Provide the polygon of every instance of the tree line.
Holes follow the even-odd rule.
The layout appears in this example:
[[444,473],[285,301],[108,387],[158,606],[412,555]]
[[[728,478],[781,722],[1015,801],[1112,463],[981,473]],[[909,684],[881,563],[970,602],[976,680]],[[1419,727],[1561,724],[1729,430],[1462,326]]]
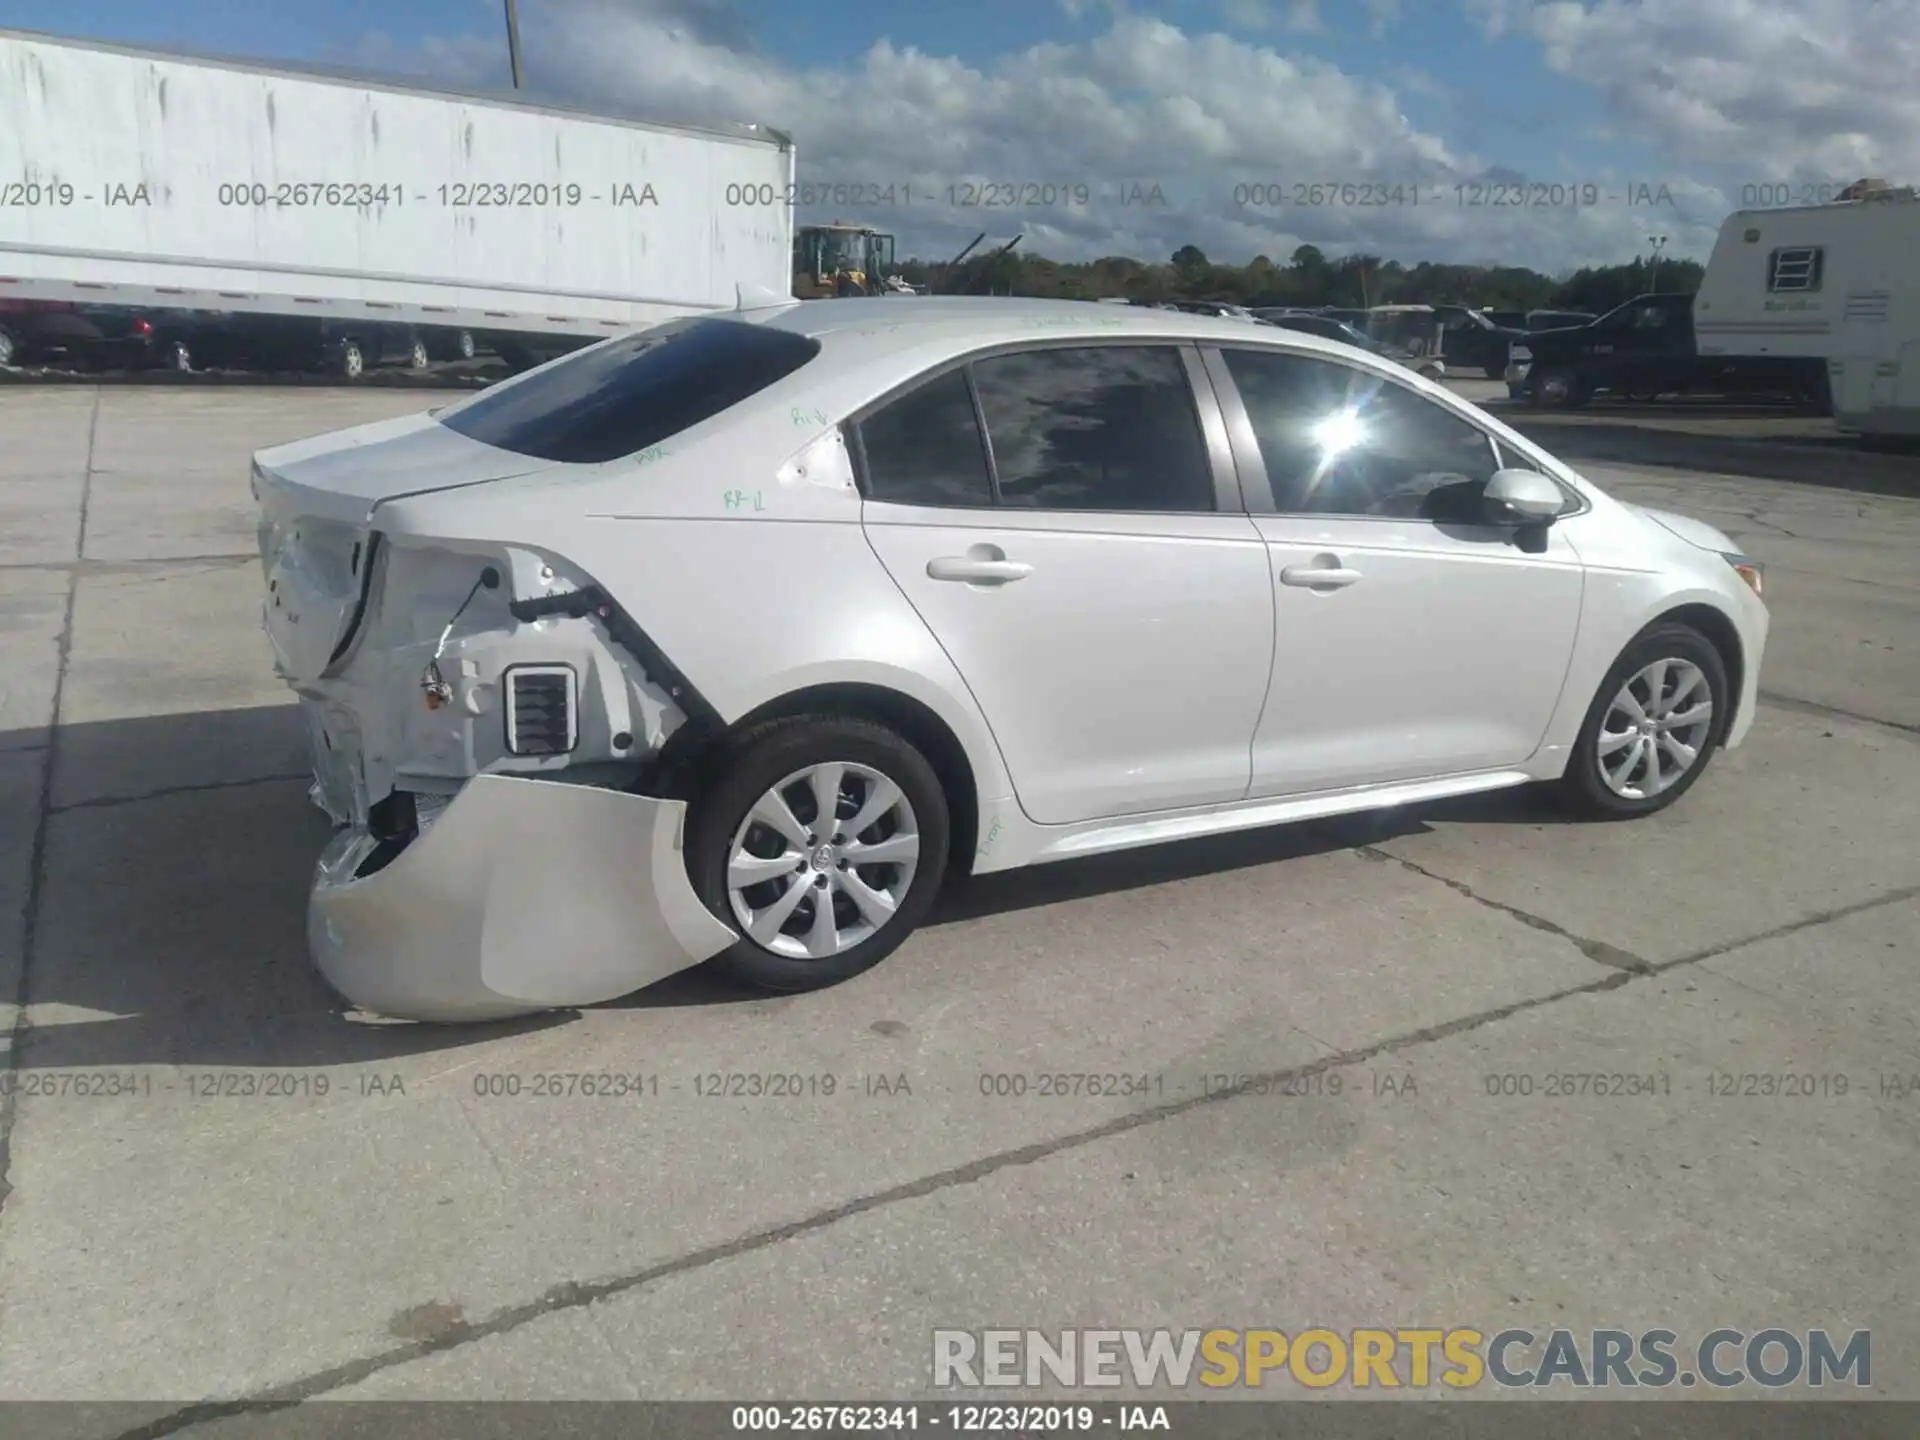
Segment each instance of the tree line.
[[1082,263],[1060,262],[1016,249],[972,258],[957,264],[909,260],[901,266],[903,278],[936,294],[973,293],[1090,300],[1121,298],[1149,301],[1183,299],[1221,301],[1249,306],[1332,306],[1361,308],[1383,304],[1460,304],[1507,310],[1557,309],[1601,313],[1653,289],[1691,293],[1698,288],[1705,267],[1691,260],[1639,258],[1625,263],[1550,275],[1526,267],[1445,264],[1425,261],[1410,266],[1364,253],[1331,257],[1314,245],[1300,245],[1284,264],[1260,254],[1243,266],[1213,262],[1196,246],[1186,244],[1161,264],[1115,256]]

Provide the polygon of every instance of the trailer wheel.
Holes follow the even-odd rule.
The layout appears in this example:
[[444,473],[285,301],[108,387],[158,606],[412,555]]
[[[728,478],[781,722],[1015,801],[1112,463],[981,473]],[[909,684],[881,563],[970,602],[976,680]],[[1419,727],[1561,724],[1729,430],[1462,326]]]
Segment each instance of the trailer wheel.
[[364,354],[359,343],[353,340],[347,340],[341,347],[339,366],[345,379],[354,380],[361,378],[365,370]]

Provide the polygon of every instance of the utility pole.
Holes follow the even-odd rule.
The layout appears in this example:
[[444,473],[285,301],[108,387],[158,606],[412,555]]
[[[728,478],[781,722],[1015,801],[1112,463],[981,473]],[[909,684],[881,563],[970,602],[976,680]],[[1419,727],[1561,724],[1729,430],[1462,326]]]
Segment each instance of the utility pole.
[[1650,237],[1653,249],[1649,280],[1649,291],[1657,291],[1658,266],[1662,250],[1669,237],[1662,235]]
[[517,16],[516,0],[505,0],[505,11],[513,89],[520,90],[523,85],[523,76]]

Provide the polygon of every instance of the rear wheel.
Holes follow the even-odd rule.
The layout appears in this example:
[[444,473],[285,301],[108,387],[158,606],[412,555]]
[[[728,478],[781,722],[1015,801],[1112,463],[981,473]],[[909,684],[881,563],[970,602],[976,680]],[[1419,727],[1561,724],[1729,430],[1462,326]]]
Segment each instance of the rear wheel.
[[3,328],[0,328],[0,367],[6,367],[14,364],[19,350],[17,343],[12,334]]
[[410,368],[416,371],[426,370],[432,361],[426,344],[424,340],[416,338],[412,343],[409,355]]
[[176,340],[168,347],[167,358],[168,367],[176,372],[185,373],[191,372],[194,366],[189,346],[183,341]]
[[1532,404],[1537,408],[1574,409],[1584,404],[1589,397],[1589,392],[1579,376],[1569,369],[1549,369],[1529,377],[1529,393]]
[[870,721],[832,716],[808,716],[770,721],[731,740],[712,768],[715,778],[691,805],[687,849],[690,877],[703,902],[742,937],[715,962],[736,977],[761,988],[788,992],[818,988],[859,974],[890,954],[922,920],[934,901],[949,852],[949,813],[944,793],[927,759],[900,735]]
[[456,337],[455,347],[458,358],[464,361],[470,361],[476,357],[477,345],[471,332],[463,329],[459,331]]
[[1561,782],[1562,794],[1579,810],[1599,818],[1634,818],[1668,807],[1700,778],[1724,734],[1731,706],[1724,658],[1704,636],[1685,624],[1667,623],[1654,626],[1631,643],[1608,673],[1588,713]]
[[340,371],[347,380],[358,380],[364,374],[365,368],[364,353],[359,343],[349,340],[342,345],[340,353]]

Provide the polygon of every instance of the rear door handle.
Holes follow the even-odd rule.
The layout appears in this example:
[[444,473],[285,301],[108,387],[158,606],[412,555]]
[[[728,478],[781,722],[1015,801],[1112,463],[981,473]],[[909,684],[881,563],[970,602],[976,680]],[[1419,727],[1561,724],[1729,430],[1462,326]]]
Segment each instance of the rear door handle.
[[1323,557],[1314,564],[1283,567],[1280,576],[1282,583],[1289,586],[1316,589],[1337,589],[1356,583],[1363,578],[1361,572],[1343,567],[1332,557]]
[[965,556],[953,556],[931,559],[926,566],[926,575],[935,580],[995,585],[1017,581],[1031,574],[1033,568],[1029,563],[1000,559],[984,559]]

